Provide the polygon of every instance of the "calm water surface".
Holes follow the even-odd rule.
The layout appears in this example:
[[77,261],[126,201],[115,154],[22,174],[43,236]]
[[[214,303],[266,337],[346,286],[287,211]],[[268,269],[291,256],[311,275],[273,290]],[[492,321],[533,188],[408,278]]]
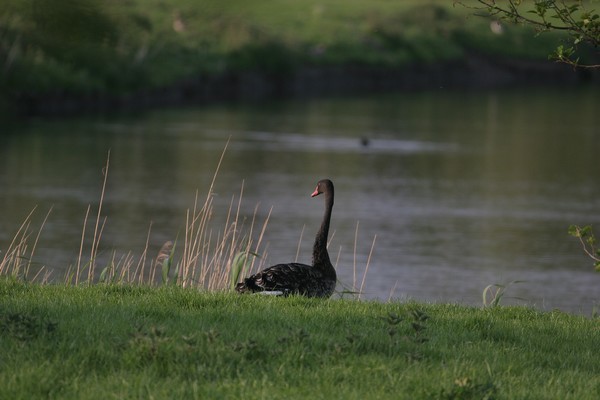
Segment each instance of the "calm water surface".
[[103,257],[112,251],[142,253],[151,221],[150,251],[153,255],[163,242],[183,231],[186,210],[192,206],[196,191],[206,194],[225,142],[231,140],[215,184],[215,220],[224,219],[233,196],[237,199],[243,186],[242,215],[250,219],[257,208],[257,221],[263,221],[272,209],[264,240],[267,264],[294,261],[302,235],[298,261],[310,262],[311,244],[323,213],[323,199],[309,197],[318,179],[328,177],[335,181],[336,195],[330,249],[341,282],[350,287],[356,278],[359,285],[375,235],[375,244],[364,289],[366,298],[411,298],[419,300],[481,304],[482,290],[489,284],[524,281],[509,288],[504,304],[523,304],[587,314],[600,302],[600,277],[581,250],[577,241],[566,234],[569,224],[597,224],[600,230],[600,193],[598,157],[600,153],[600,94],[596,90],[566,90],[416,93],[388,96],[282,102],[268,105],[228,105],[156,111],[137,116],[59,121],[35,121],[0,136],[0,249],[5,250],[26,216],[37,205],[31,228],[36,230],[52,208],[37,245],[36,261],[60,273],[76,262],[87,207],[99,205],[103,168],[110,148],[110,169],[103,213],[107,218],[102,240]]

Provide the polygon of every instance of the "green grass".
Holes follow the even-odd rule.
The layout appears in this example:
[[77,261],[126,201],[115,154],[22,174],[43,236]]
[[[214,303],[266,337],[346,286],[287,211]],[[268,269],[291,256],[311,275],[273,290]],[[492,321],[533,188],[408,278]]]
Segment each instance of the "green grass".
[[516,26],[507,27],[503,36],[490,32],[489,19],[473,16],[474,11],[445,0],[419,1],[363,0],[330,0],[311,2],[284,0],[234,1],[148,0],[111,1],[88,0],[54,0],[51,5],[41,1],[4,0],[0,11],[0,88],[8,97],[49,93],[104,94],[128,93],[147,88],[167,87],[192,77],[259,70],[283,75],[303,66],[373,65],[392,68],[417,63],[434,63],[459,59],[472,52],[491,56],[545,60],[561,38],[554,35],[536,36],[531,30]]
[[522,307],[499,307],[480,309],[447,304],[389,303],[268,297],[218,292],[210,293],[176,287],[111,286],[101,285],[86,287],[28,284],[6,278],[0,279],[0,398],[14,399],[239,398],[258,399],[299,398],[490,399],[597,399],[600,394],[600,365],[597,354],[600,332],[598,320],[556,312],[545,313]]

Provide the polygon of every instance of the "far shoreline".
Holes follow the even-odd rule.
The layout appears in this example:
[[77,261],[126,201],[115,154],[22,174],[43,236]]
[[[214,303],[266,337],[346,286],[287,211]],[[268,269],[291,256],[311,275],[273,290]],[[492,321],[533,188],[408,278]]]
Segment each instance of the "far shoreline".
[[19,93],[10,97],[4,111],[0,111],[0,116],[4,113],[11,119],[22,120],[33,117],[51,118],[142,111],[159,108],[230,101],[252,102],[285,99],[314,98],[341,95],[357,95],[401,92],[437,89],[474,90],[520,86],[526,87],[539,86],[556,87],[586,85],[597,85],[600,81],[600,74],[597,70],[577,69],[568,65],[549,61],[497,58],[475,54],[471,54],[462,59],[428,64],[416,63],[399,68],[357,65],[311,66],[300,66],[290,71],[276,73],[253,70],[191,77],[166,87],[141,90],[127,94],[54,92],[50,93]]

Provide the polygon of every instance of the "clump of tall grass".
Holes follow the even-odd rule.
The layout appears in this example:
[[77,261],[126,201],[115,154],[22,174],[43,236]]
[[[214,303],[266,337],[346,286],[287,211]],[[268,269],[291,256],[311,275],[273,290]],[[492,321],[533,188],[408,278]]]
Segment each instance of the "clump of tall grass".
[[[151,241],[151,223],[146,239],[146,244],[142,253],[136,256],[130,252],[123,254],[112,251],[107,261],[100,261],[102,235],[108,218],[102,214],[110,162],[110,151],[103,169],[104,178],[98,206],[94,211],[88,206],[84,220],[76,263],[68,268],[63,277],[64,284],[78,286],[100,283],[153,285],[168,284],[212,290],[226,290],[237,280],[238,276],[259,267],[264,260],[257,255],[261,253],[261,242],[268,223],[270,212],[260,227],[258,239],[253,238],[257,225],[256,208],[249,224],[240,213],[243,195],[243,181],[239,197],[233,196],[227,211],[225,225],[215,227],[214,185],[227,148],[227,144],[222,153],[206,196],[202,201],[197,190],[193,204],[185,213],[185,228],[181,240],[177,238],[164,244],[156,258],[147,256]],[[31,269],[38,240],[50,211],[36,234],[31,230],[31,219],[35,208],[27,217],[4,252],[0,248],[0,276],[10,275],[23,280],[48,282],[56,278],[55,273],[43,266],[32,276]]]
[[[0,276],[10,276],[21,279],[26,279],[30,276],[30,272],[39,238],[52,209],[49,210],[36,234],[31,246],[30,241],[34,232],[31,226],[31,219],[36,209],[35,207],[27,216],[19,228],[5,251],[0,250]],[[38,280],[47,281],[49,274],[43,266],[33,277],[34,280]]]
[[263,224],[255,244],[253,240],[256,221],[256,208],[249,226],[245,227],[245,221],[240,215],[240,209],[243,196],[243,183],[237,202],[237,206],[234,211],[235,197],[232,196],[224,227],[220,230],[213,230],[210,225],[213,212],[213,199],[212,190],[214,179],[207,196],[200,208],[197,195],[192,209],[188,210],[186,214],[186,225],[182,253],[176,268],[178,278],[182,287],[201,287],[211,290],[219,290],[226,289],[237,282],[238,277],[246,271],[253,269],[258,258],[250,256],[260,254],[260,245],[270,217],[270,211]]
[[[501,301],[505,296],[507,290],[513,285],[525,282],[520,280],[515,280],[504,284],[491,284],[485,287],[482,293],[483,305],[484,308],[489,307],[495,307],[499,306]],[[517,297],[512,298],[520,300],[526,300],[521,298]]]

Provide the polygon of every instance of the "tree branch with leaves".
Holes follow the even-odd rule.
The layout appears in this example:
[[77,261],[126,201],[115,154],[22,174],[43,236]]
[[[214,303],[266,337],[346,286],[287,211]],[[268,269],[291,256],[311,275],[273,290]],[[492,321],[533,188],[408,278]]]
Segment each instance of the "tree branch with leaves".
[[571,236],[578,238],[583,248],[583,251],[593,260],[596,271],[600,272],[600,249],[596,245],[596,238],[590,225],[585,226],[581,227],[576,225],[570,225],[568,232]]
[[558,0],[477,0],[478,5],[466,5],[458,0],[454,3],[480,11],[485,11],[486,15],[514,23],[530,26],[540,33],[552,31],[562,31],[568,33],[570,39],[568,45],[560,44],[548,58],[581,68],[600,68],[600,64],[589,64],[581,63],[578,54],[580,45],[587,44],[594,48],[596,54],[600,55],[600,16],[595,10],[590,8],[598,0],[576,0],[572,1]]

